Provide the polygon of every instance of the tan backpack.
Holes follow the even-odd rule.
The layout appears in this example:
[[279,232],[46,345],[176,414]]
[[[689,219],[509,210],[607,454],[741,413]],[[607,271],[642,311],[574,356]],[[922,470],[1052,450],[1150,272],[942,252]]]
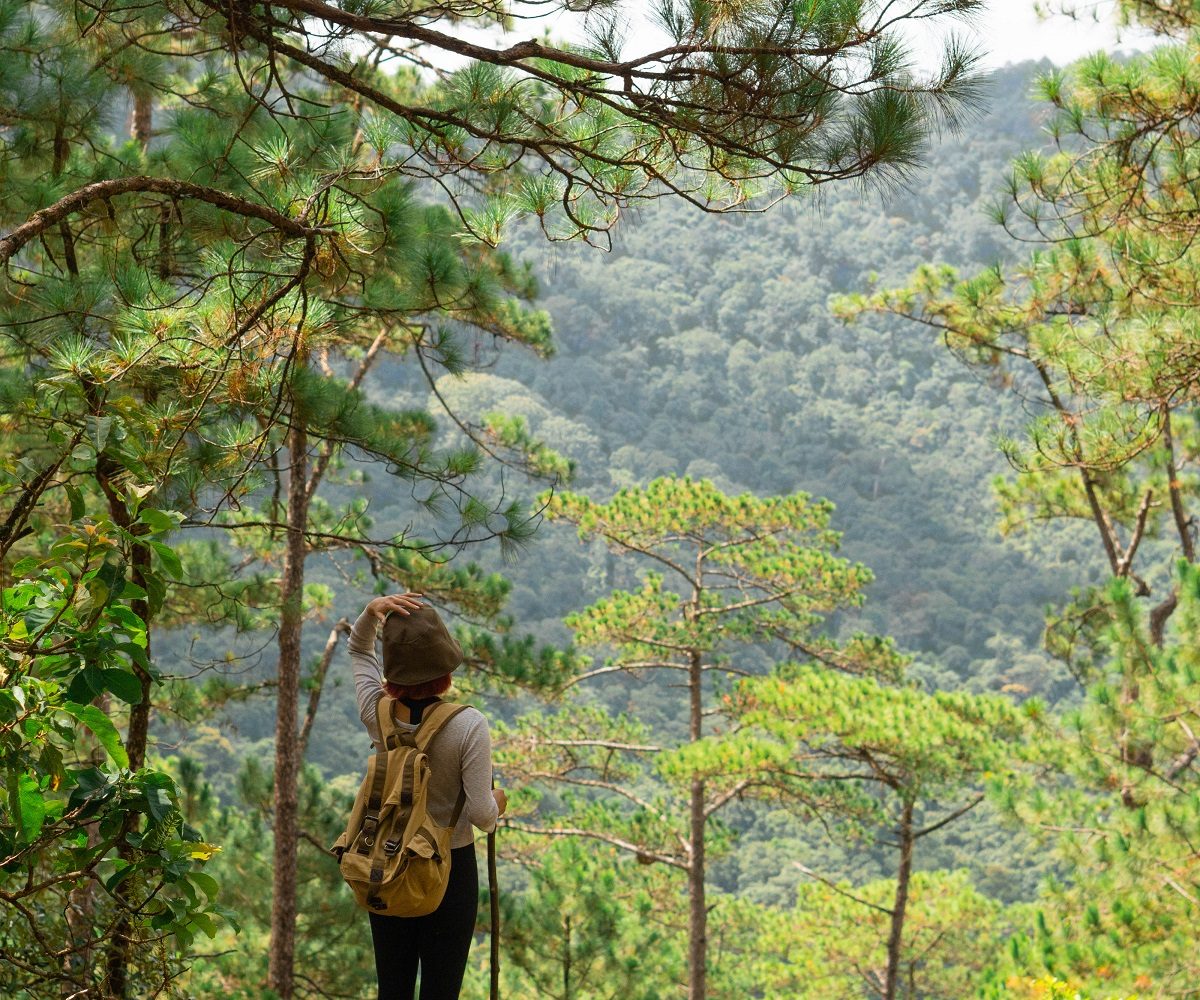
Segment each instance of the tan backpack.
[[427,790],[430,774],[426,748],[445,724],[466,706],[439,702],[426,710],[416,731],[398,729],[394,715],[395,700],[385,696],[379,703],[377,713],[384,750],[371,755],[345,831],[330,850],[339,858],[340,870],[360,906],[383,915],[412,917],[432,913],[442,901],[450,874],[450,838],[465,803],[465,791],[461,789],[448,827],[438,826],[427,813]]

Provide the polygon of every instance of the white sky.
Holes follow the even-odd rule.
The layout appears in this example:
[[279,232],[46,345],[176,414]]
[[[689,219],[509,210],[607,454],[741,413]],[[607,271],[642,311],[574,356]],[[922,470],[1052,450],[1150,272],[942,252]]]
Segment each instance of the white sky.
[[[973,26],[957,29],[975,42],[986,53],[985,66],[992,68],[1031,59],[1049,58],[1057,63],[1067,63],[1097,49],[1146,48],[1151,42],[1147,32],[1124,29],[1118,34],[1113,8],[1115,0],[1073,0],[1080,14],[1074,19],[1059,15],[1041,18],[1035,10],[1035,0],[989,0],[986,11]],[[633,0],[620,8],[632,23],[624,55],[652,51],[663,39],[639,12],[650,10],[650,0]],[[504,40],[509,43],[516,38],[537,36],[549,27],[552,36],[574,38],[579,29],[577,20],[561,14],[552,19],[533,19],[518,23],[516,31]],[[926,36],[929,51],[934,51],[933,38]]]
[[990,0],[986,15],[970,35],[977,40],[987,54],[986,64],[992,68],[1030,59],[1048,58],[1059,64],[1070,62],[1093,51],[1144,48],[1150,44],[1150,33],[1127,28],[1118,32],[1111,0],[1078,3],[1081,12],[1075,20],[1059,15],[1040,18],[1034,9],[1033,0]]

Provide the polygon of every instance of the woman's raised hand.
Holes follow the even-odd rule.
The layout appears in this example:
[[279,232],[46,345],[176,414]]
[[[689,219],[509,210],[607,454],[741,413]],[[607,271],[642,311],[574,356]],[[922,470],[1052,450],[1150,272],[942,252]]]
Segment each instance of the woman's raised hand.
[[406,592],[401,594],[390,595],[375,598],[368,603],[366,610],[380,620],[384,619],[389,613],[398,613],[406,616],[422,606],[421,593]]

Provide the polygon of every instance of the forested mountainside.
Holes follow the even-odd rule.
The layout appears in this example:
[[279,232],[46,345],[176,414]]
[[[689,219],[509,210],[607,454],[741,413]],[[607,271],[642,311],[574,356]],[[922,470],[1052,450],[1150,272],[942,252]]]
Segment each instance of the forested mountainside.
[[[512,251],[533,265],[554,328],[558,354],[548,361],[501,350],[490,373],[440,379],[438,390],[454,411],[476,420],[492,410],[525,417],[533,434],[574,462],[572,488],[603,500],[616,489],[671,474],[710,479],[726,492],[807,493],[834,503],[832,526],[842,534],[841,554],[875,573],[862,608],[835,615],[831,628],[893,635],[929,687],[1070,698],[1075,682],[1039,649],[1045,604],[1063,599],[1093,557],[1068,534],[1029,541],[1001,538],[990,481],[1008,470],[996,439],[1019,428],[1028,414],[960,363],[931,332],[897,319],[840,324],[828,309],[831,295],[897,281],[921,264],[948,258],[981,268],[1011,252],[988,212],[1016,153],[1041,141],[1038,109],[1029,94],[1038,65],[1001,70],[990,77],[988,111],[962,135],[943,139],[930,163],[894,191],[832,189],[759,215],[712,217],[666,201],[625,220],[610,252],[573,244],[542,248],[533,236],[517,239]],[[561,620],[629,579],[604,546],[581,544],[570,527],[545,523],[514,560],[480,547],[466,555],[511,579],[513,628],[559,644],[569,639]],[[796,880],[783,869],[800,852],[823,869],[860,880],[879,874],[877,853],[824,844],[816,831],[781,813],[770,827],[755,829],[735,865],[717,871],[724,889],[766,902],[791,903]],[[222,802],[238,801],[237,777],[244,757],[269,750],[273,709],[252,696],[199,725],[176,728],[179,752],[197,758]],[[923,855],[922,867],[971,867],[982,886],[1007,900],[1030,896],[1043,867],[1014,853],[1015,834],[990,817],[958,825]],[[332,666],[307,756],[327,778],[350,782],[366,751],[344,656]],[[428,405],[428,388],[410,366],[383,364],[367,384],[372,397]],[[390,481],[377,477],[338,488],[342,500],[369,498],[369,512],[385,523],[408,499]],[[610,706],[630,705],[662,726],[675,724],[656,681],[633,687],[614,679]],[[331,566],[316,572],[335,595],[326,619],[356,615],[366,595]],[[241,683],[270,676],[270,647],[252,636],[229,678]],[[232,638],[188,631],[189,658],[218,657]],[[315,620],[305,632],[309,658],[316,658],[327,632]],[[523,701],[490,700],[488,710],[510,720]],[[509,475],[507,489],[534,490]],[[748,831],[751,812],[730,820]]]
[[[710,217],[668,200],[625,220],[609,253],[580,245],[518,240],[514,251],[537,267],[542,305],[552,316],[558,355],[547,363],[512,351],[499,353],[493,373],[441,381],[445,398],[474,418],[494,409],[526,417],[536,435],[576,463],[572,487],[596,496],[667,473],[710,478],[727,490],[776,493],[800,490],[833,501],[845,553],[877,574],[861,619],[919,656],[936,683],[994,690],[1012,682],[1055,700],[1070,690],[1062,674],[1037,653],[1045,603],[1060,598],[1089,557],[1062,536],[1027,560],[1023,539],[1001,540],[991,489],[991,478],[1009,471],[996,441],[1018,429],[1029,414],[958,362],[935,333],[896,319],[842,325],[830,315],[829,296],[897,281],[923,263],[952,259],[965,270],[999,261],[1013,250],[988,214],[1018,152],[1044,141],[1030,89],[1039,66],[1028,65],[1000,70],[990,78],[988,111],[963,135],[944,139],[930,163],[895,190],[826,189],[759,215]],[[545,525],[522,558],[502,568],[516,586],[510,610],[523,625],[552,633],[564,614],[604,591],[605,567],[580,549],[568,531]],[[410,383],[394,366],[371,389],[388,397]],[[381,509],[389,504],[385,487],[371,502]]]
[[[421,759],[389,740],[372,756],[352,683],[349,622],[434,626],[435,688],[467,708],[428,758],[439,786],[455,764],[471,799],[479,855],[453,852],[465,1000],[730,1000],[1180,1000],[1197,995],[1200,838],[1200,193],[1200,10],[1195,4],[1116,0],[1114,14],[1159,44],[1129,57],[1096,52],[1069,67],[1019,65],[980,79],[953,29],[984,0],[664,1],[659,24],[674,44],[639,56],[618,22],[636,0],[585,4],[589,42],[512,41],[522,4],[430,6],[312,0],[219,4],[0,0],[0,577],[0,995],[255,1000],[363,1000],[378,993],[371,926],[346,885],[377,914],[397,872],[439,866],[450,850],[419,818]],[[921,72],[906,43],[917,23],[945,29]],[[389,637],[387,674],[424,666]],[[461,650],[419,596],[446,615]],[[379,691],[360,657],[363,697]]]
[[[575,463],[571,488],[602,499],[615,489],[671,473],[711,479],[727,492],[806,493],[832,501],[843,554],[876,574],[862,610],[846,614],[839,627],[891,634],[933,686],[1035,693],[1053,701],[1070,695],[1075,684],[1039,650],[1044,607],[1064,598],[1094,555],[1070,536],[1002,539],[990,482],[1009,471],[997,439],[1017,431],[1029,414],[961,364],[934,333],[896,318],[842,325],[827,307],[831,295],[897,281],[923,263],[953,259],[967,270],[997,262],[1012,250],[988,214],[1016,153],[1043,140],[1030,88],[1040,67],[1031,64],[999,70],[990,77],[988,110],[961,136],[945,138],[932,161],[895,191],[831,189],[760,215],[714,217],[665,201],[625,221],[609,253],[588,246],[517,240],[512,251],[536,267],[543,307],[552,317],[558,354],[547,362],[512,351],[498,352],[492,372],[438,382],[443,398],[468,418],[498,411],[525,417],[535,435]],[[563,643],[562,617],[606,593],[613,583],[611,556],[580,545],[571,529],[545,523],[515,560],[481,549],[466,555],[506,575],[514,586],[508,609],[520,630]],[[357,750],[342,753],[340,735],[355,725],[350,689],[332,688],[316,721],[310,757],[332,775],[357,768]],[[367,385],[381,399],[429,403],[419,372],[385,363]],[[345,499],[368,497],[371,513],[383,523],[408,498],[384,478],[342,488]],[[240,705],[228,719],[239,742],[268,736],[271,712],[265,705]],[[338,574],[326,571],[337,597],[329,615],[354,615],[361,594],[347,590]],[[220,643],[201,636],[191,656],[219,655]],[[326,637],[316,626],[306,638],[314,654]]]
[[[801,490],[833,501],[845,554],[875,571],[863,619],[926,662],[937,683],[987,690],[1018,683],[1053,700],[1067,693],[1062,674],[1037,653],[1045,602],[1060,598],[1086,557],[1061,536],[1029,561],[1020,546],[1000,539],[989,482],[1008,470],[996,440],[1019,427],[1029,415],[956,361],[934,332],[896,319],[840,325],[827,308],[830,295],[895,283],[924,262],[953,261],[966,272],[1002,260],[1012,249],[988,214],[1018,152],[1044,142],[1030,90],[1037,66],[1000,70],[990,79],[988,112],[963,135],[944,140],[929,164],[894,191],[827,190],[761,215],[706,217],[669,201],[626,221],[609,255],[581,246],[524,247],[537,263],[544,306],[554,319],[559,356],[545,364],[508,351],[499,360],[493,377],[478,376],[445,390],[476,413],[495,408],[526,414],[537,433],[577,462],[575,486],[595,496],[666,473],[712,478],[726,489],[773,493]],[[519,589],[514,609],[522,620],[555,620],[589,594],[578,582],[604,578],[563,536],[547,530],[524,560],[507,570]]]

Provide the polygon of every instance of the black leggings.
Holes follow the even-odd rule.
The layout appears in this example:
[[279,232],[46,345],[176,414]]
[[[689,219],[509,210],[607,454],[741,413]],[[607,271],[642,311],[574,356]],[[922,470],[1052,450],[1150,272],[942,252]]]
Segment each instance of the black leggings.
[[418,967],[421,974],[420,1000],[458,1000],[476,922],[478,902],[478,880],[474,843],[451,851],[451,872],[446,894],[437,910],[423,917],[396,917],[369,913],[379,987],[378,1000],[413,1000]]

